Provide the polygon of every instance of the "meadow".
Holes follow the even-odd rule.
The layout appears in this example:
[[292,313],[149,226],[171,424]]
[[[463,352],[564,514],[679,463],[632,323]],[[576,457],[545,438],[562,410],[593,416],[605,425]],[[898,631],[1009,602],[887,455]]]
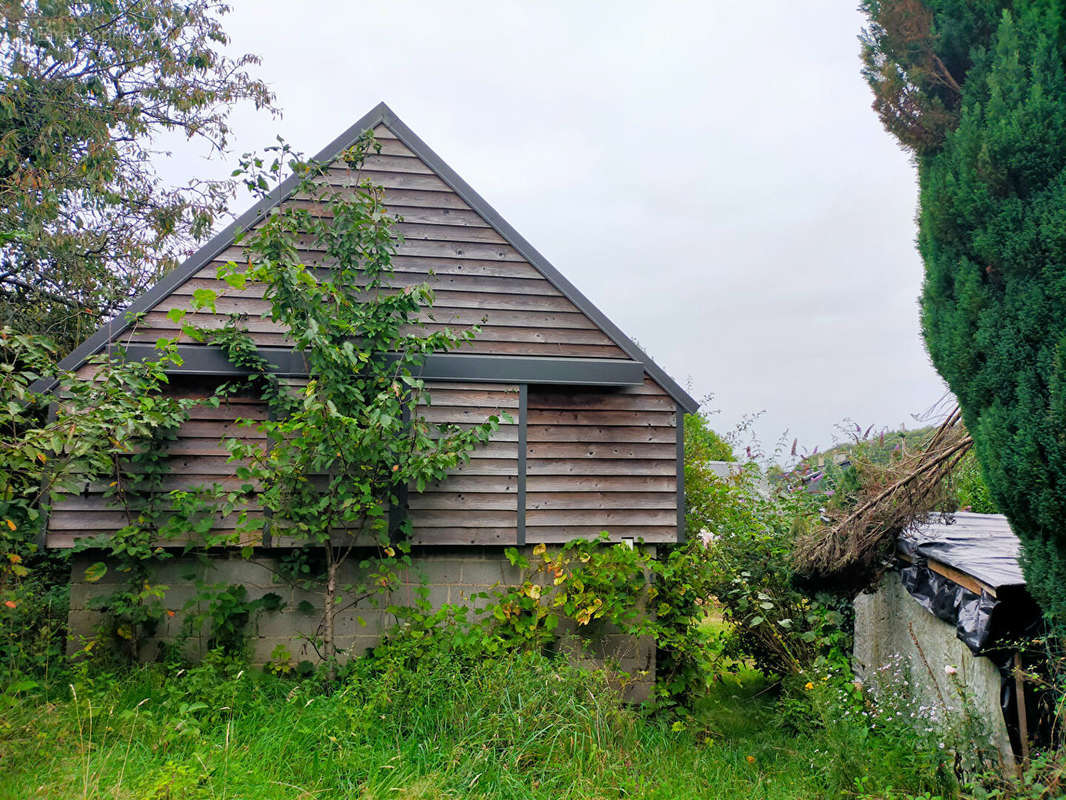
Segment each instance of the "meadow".
[[707,693],[687,712],[642,709],[622,703],[603,673],[582,671],[558,659],[527,653],[476,661],[442,652],[414,666],[369,660],[361,662],[331,691],[315,678],[298,680],[243,668],[238,662],[217,658],[186,670],[151,664],[118,673],[81,671],[66,685],[7,692],[0,724],[0,798],[139,798],[196,800],[200,798],[524,798],[743,798],[932,797],[954,791],[942,750],[904,726],[882,725],[839,704],[839,688],[824,680],[792,701],[755,672],[738,665],[714,679]]

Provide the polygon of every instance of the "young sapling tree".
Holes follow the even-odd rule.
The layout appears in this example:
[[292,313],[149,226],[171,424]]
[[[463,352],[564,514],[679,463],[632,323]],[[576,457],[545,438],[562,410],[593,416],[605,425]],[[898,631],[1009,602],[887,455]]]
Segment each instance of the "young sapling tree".
[[[245,421],[266,435],[266,439],[231,440],[228,445],[239,475],[255,487],[260,505],[269,514],[270,534],[322,554],[323,607],[320,639],[314,643],[334,679],[339,651],[335,622],[343,601],[350,605],[390,586],[390,567],[408,562],[409,522],[390,525],[389,509],[399,507],[407,486],[419,491],[467,459],[474,448],[490,439],[500,420],[494,415],[474,426],[430,425],[422,410],[431,400],[420,374],[426,355],[454,350],[475,335],[476,329],[426,331],[419,320],[435,299],[429,283],[404,286],[397,279],[391,262],[399,240],[384,204],[384,190],[361,178],[341,187],[330,184],[328,166],[298,160],[282,145],[269,165],[260,158],[245,158],[240,171],[250,189],[263,196],[287,162],[302,180],[292,200],[275,209],[244,241],[247,264],[227,263],[218,274],[234,290],[260,289],[269,307],[264,316],[281,326],[306,361],[308,383],[298,387],[285,386],[258,352],[244,320],[237,317],[220,330],[196,332],[200,337],[222,346],[232,362],[251,371],[250,383],[270,405],[270,419]],[[365,584],[341,586],[341,568],[357,548],[376,547],[385,569],[364,569]],[[367,134],[341,156],[356,177],[369,151],[380,149]],[[215,293],[201,290],[193,306],[214,309]],[[264,523],[244,510],[238,525],[250,531]]]

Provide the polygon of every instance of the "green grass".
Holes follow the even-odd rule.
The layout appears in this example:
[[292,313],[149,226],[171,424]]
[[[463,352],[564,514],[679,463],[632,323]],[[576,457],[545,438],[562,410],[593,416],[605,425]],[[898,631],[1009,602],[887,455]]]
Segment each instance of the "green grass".
[[[829,728],[815,726],[800,734],[782,722],[782,707],[757,674],[748,672],[720,678],[685,723],[647,716],[620,703],[601,678],[540,657],[521,656],[472,664],[443,657],[416,670],[361,671],[331,695],[311,681],[299,683],[262,674],[210,665],[176,674],[157,666],[76,682],[77,700],[69,689],[51,698],[27,697],[0,713],[0,798],[302,798],[320,800],[333,798],[821,798],[862,795],[891,796],[889,786],[918,790],[935,788],[936,782],[900,759],[899,741],[851,741]],[[856,757],[841,757],[841,748],[851,747]]]

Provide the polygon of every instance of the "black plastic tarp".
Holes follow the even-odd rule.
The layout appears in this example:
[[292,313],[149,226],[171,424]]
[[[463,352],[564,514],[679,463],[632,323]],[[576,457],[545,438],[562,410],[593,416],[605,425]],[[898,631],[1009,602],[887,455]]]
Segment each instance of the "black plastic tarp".
[[[1022,658],[1026,668],[1033,666],[1025,644],[1042,633],[1042,614],[1025,589],[1025,580],[1018,561],[1019,542],[1003,516],[959,513],[952,516],[930,515],[927,521],[899,538],[898,549],[910,563],[900,567],[902,584],[916,601],[937,617],[955,627],[957,636],[976,655],[989,658],[996,664],[1002,677],[1001,704],[1010,737],[1016,753],[1020,752],[1020,732],[1018,727],[1016,683],[1014,673],[1016,656]],[[1039,742],[1050,728],[1041,695],[1030,685],[1025,692],[1031,740]],[[979,594],[928,567],[930,559],[948,566],[984,585]]]
[[901,537],[899,543],[901,551],[912,557],[918,556],[935,559],[997,590],[1009,587],[1024,587],[1025,580],[1018,562],[1019,552],[1019,541],[1010,528],[1005,517],[1001,515],[987,515],[961,512],[950,516],[932,514],[925,523]]

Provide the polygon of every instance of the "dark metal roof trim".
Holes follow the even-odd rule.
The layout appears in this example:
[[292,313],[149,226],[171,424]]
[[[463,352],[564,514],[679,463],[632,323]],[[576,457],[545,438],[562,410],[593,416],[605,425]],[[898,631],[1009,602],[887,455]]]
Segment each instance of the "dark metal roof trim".
[[679,543],[686,541],[687,534],[686,527],[686,521],[687,509],[685,496],[684,475],[684,409],[678,402],[676,414],[676,477],[675,475],[677,498],[677,539]]
[[[420,377],[427,380],[554,385],[616,387],[638,386],[643,384],[644,366],[640,363],[623,360],[477,355],[438,353],[426,357]],[[218,347],[182,344],[177,350],[183,364],[167,371],[176,374],[224,376],[248,374],[247,370],[235,368]],[[260,347],[257,353],[273,366],[271,371],[281,376],[300,377],[309,375],[306,360],[302,353],[288,348]],[[152,344],[115,344],[110,351],[129,359],[146,360],[157,358],[159,353]]]
[[646,371],[689,413],[696,413],[700,404],[695,400],[611,321],[540,253],[526,240],[487,202],[386,106],[382,104],[385,125],[429,166],[472,208],[476,211],[550,282],[594,322],[630,357],[643,364]]
[[[688,412],[696,412],[699,404],[580,292],[516,231],[472,188],[382,102],[336,138],[314,157],[317,162],[333,161],[365,131],[382,123],[428,165],[472,208],[476,211],[573,303],[600,327],[628,355],[636,361]],[[182,264],[164,277],[146,293],[137,298],[117,317],[100,328],[59,363],[62,370],[74,370],[130,327],[130,316],[148,311],[188,280],[221,252],[231,245],[236,235],[249,229],[263,218],[269,209],[286,199],[298,186],[299,180],[294,174],[219,233]]]

